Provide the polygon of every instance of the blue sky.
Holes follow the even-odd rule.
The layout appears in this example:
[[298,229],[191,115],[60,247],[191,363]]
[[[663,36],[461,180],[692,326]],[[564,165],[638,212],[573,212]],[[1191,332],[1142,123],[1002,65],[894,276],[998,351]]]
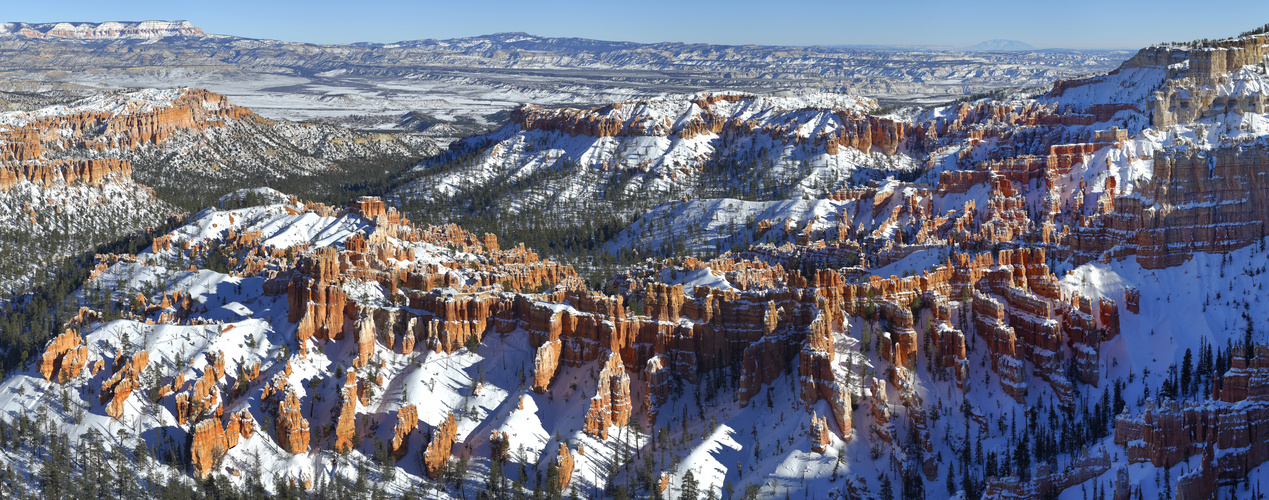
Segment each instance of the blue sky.
[[632,1],[528,0],[453,0],[445,2],[397,0],[205,0],[200,2],[68,0],[8,2],[0,10],[0,22],[113,21],[187,19],[211,33],[318,43],[387,42],[416,39],[465,37],[498,32],[521,31],[547,36],[564,36],[644,42],[677,41],[696,43],[789,45],[892,44],[932,44],[962,46],[997,38],[1020,40],[1042,48],[1136,48],[1155,42],[1227,37],[1269,22],[1269,2],[1264,0],[1212,2],[1157,0],[1148,2],[1116,0],[1002,1],[912,0],[908,1],[642,0]]

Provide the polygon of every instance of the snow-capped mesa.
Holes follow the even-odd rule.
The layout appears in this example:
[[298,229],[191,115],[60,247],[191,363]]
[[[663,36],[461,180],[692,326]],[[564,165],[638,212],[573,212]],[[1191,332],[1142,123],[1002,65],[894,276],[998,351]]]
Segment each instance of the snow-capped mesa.
[[77,39],[149,39],[173,36],[204,36],[201,28],[194,26],[188,21],[151,21],[138,22],[70,23],[51,23],[39,24],[17,23],[0,23],[0,36],[9,35],[39,39],[54,38]]

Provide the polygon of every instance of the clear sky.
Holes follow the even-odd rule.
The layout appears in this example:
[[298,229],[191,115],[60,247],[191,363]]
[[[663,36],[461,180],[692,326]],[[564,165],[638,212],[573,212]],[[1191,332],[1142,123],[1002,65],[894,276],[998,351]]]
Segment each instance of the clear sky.
[[677,41],[695,43],[785,45],[903,44],[969,45],[991,39],[1016,39],[1040,48],[1135,48],[1158,42],[1227,37],[1269,22],[1269,1],[1079,0],[1036,1],[1032,0],[871,0],[862,2],[853,0],[637,0],[633,1],[573,0],[452,0],[447,2],[408,0],[208,0],[198,1],[142,0],[132,1],[72,0],[28,1],[3,0],[0,22],[188,20],[212,33],[315,43],[384,42],[432,38],[439,39],[518,31],[547,36],[565,36],[641,42]]

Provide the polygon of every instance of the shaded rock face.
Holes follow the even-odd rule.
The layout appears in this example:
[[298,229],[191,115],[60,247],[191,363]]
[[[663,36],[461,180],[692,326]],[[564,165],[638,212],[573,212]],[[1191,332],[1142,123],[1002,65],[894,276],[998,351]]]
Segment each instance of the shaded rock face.
[[[417,408],[413,405],[407,405],[398,410],[397,415],[397,423],[394,430],[394,436],[391,443],[390,452],[396,460],[400,460],[406,456],[410,436],[418,426],[418,415]],[[504,447],[502,451],[502,455],[504,459],[507,451]],[[502,439],[506,440],[505,433]],[[491,443],[495,442],[491,438]]]
[[287,390],[277,405],[275,418],[276,424],[276,439],[280,446],[289,453],[294,454],[304,453],[308,451],[310,438],[309,423],[302,415],[300,402],[298,397],[294,392]]
[[[801,378],[802,390],[801,396],[808,409],[816,402],[822,400],[828,402],[842,437],[849,437],[851,433],[851,411],[850,395],[843,389],[845,384],[839,383],[832,367],[835,350],[832,333],[828,328],[827,322],[818,320],[812,324],[810,333],[801,353],[798,373]],[[825,438],[812,430],[813,441]],[[824,433],[828,431],[826,417],[821,428]],[[813,418],[813,427],[818,420]]]
[[872,437],[889,444],[893,444],[893,437],[890,433],[888,424],[891,418],[891,413],[885,381],[877,378],[871,378],[866,382],[868,409],[874,421],[869,428]]
[[140,374],[148,363],[149,356],[147,351],[139,351],[130,356],[116,361],[116,370],[112,377],[103,382],[100,393],[100,402],[106,406],[106,413],[116,420],[122,416],[124,403],[133,390],[139,387]]
[[1015,477],[988,479],[983,494],[983,498],[1012,498],[1027,499],[1044,498],[1046,492],[1063,491],[1087,482],[1110,471],[1112,464],[1111,457],[1102,451],[1099,455],[1092,455],[1085,451],[1076,456],[1068,466],[1053,470],[1046,464],[1039,464],[1034,472],[1030,481],[1024,482]]
[[502,432],[495,429],[491,433],[489,441],[490,445],[490,457],[492,462],[497,463],[503,463],[508,459],[511,446],[510,437],[506,432]]
[[433,430],[424,454],[425,469],[429,477],[434,480],[439,479],[444,472],[449,460],[451,450],[456,438],[457,425],[453,414],[451,413],[442,424]]
[[661,405],[668,400],[672,386],[672,375],[665,366],[665,358],[661,356],[655,356],[648,360],[642,373],[643,382],[646,389],[644,395],[644,410],[651,421],[655,421]]

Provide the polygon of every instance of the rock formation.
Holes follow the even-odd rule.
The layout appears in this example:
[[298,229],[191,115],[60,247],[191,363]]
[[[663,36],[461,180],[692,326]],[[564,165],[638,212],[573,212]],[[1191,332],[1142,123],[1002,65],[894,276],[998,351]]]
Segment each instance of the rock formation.
[[116,362],[115,371],[111,378],[103,382],[100,393],[100,402],[105,406],[107,414],[117,420],[122,416],[124,403],[133,390],[139,387],[140,374],[148,363],[149,356],[147,351],[139,351],[125,358],[121,356]]
[[447,467],[451,449],[455,441],[457,426],[452,412],[441,425],[433,429],[424,454],[425,468],[429,477],[435,480],[441,477]]
[[1176,488],[1179,498],[1213,498],[1218,486],[1234,484],[1246,477],[1251,469],[1269,460],[1269,429],[1255,423],[1269,420],[1269,346],[1258,345],[1250,359],[1241,347],[1235,347],[1230,360],[1231,369],[1223,375],[1217,400],[1185,404],[1172,400],[1159,401],[1149,400],[1144,411],[1138,415],[1121,414],[1115,419],[1114,442],[1125,447],[1129,463],[1148,462],[1157,467],[1180,463],[1198,454],[1203,457],[1197,468],[1178,478]]
[[55,381],[60,384],[64,384],[79,374],[88,363],[88,354],[87,347],[82,344],[82,339],[77,331],[68,330],[49,342],[42,356],[39,370],[46,380]]
[[340,403],[338,407],[338,416],[336,422],[334,451],[344,455],[356,447],[357,439],[356,421],[357,395],[357,379],[354,370],[348,369],[345,384],[340,392]]
[[[418,425],[418,415],[417,408],[413,405],[408,405],[399,409],[397,413],[397,422],[394,431],[394,436],[390,446],[390,452],[396,460],[400,460],[405,457],[408,450],[408,446],[410,437]],[[501,451],[505,457],[506,450],[505,448]],[[491,448],[494,442],[491,437]]]
[[630,396],[630,379],[618,353],[610,353],[607,362],[599,373],[596,394],[592,399],[585,419],[584,432],[606,440],[608,436],[608,428],[614,425],[625,426],[629,421],[632,408]]
[[558,452],[555,460],[559,477],[559,489],[566,492],[571,480],[575,465],[573,456],[566,444],[560,442]]
[[309,447],[309,422],[303,417],[298,396],[290,390],[286,390],[285,395],[277,405],[275,418],[276,424],[276,439],[282,449],[292,454],[297,454],[307,452]]
[[227,451],[229,446],[226,440],[225,429],[221,427],[219,419],[213,417],[204,420],[195,425],[191,435],[189,447],[191,456],[191,463],[197,476],[201,478],[206,477]]
[[812,415],[809,433],[812,441],[812,451],[819,453],[824,453],[831,441],[827,420],[826,418],[820,418],[817,413]]

